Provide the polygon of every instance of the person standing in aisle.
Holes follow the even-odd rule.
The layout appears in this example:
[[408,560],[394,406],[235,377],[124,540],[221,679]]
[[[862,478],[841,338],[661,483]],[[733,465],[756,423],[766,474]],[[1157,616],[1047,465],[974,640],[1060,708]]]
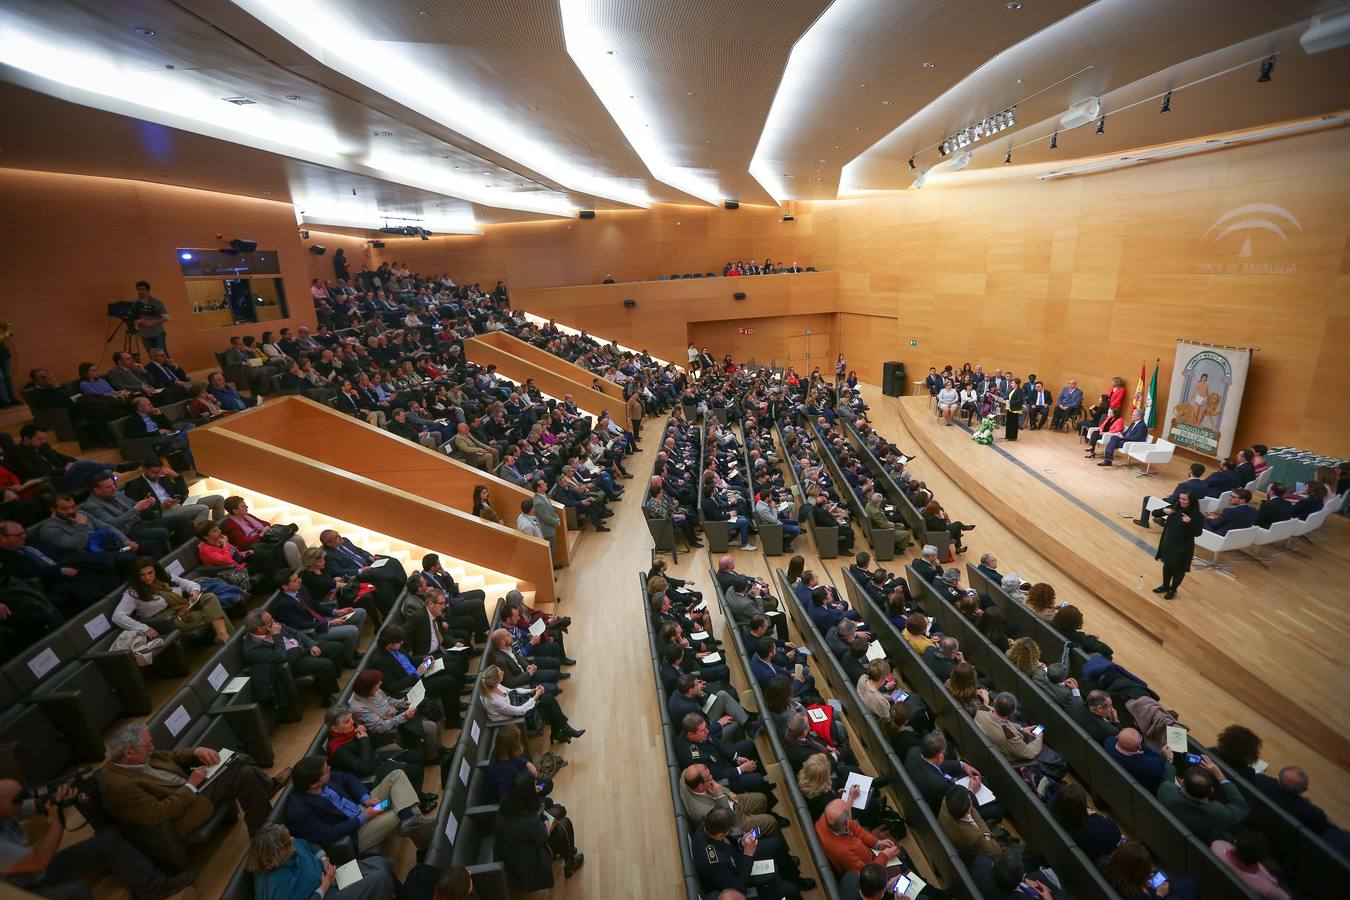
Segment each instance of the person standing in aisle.
[[1173,599],[1190,566],[1194,555],[1195,539],[1204,528],[1205,518],[1200,512],[1195,493],[1187,491],[1179,493],[1176,503],[1167,514],[1155,559],[1162,561],[1163,584],[1153,590],[1154,593],[1162,593],[1165,599]]

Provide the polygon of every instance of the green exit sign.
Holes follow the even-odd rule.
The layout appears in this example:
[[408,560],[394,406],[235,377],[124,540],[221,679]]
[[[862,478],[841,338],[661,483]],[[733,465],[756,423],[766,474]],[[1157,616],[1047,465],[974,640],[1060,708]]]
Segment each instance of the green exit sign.
[[909,346],[913,347],[917,346],[918,343],[916,339],[911,338],[909,341]]

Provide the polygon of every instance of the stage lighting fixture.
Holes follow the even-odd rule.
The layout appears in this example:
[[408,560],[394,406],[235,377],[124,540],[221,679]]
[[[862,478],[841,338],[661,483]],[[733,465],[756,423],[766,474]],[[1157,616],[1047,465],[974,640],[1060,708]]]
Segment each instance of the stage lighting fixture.
[[916,168],[915,164],[914,157],[910,157],[908,161],[908,167],[912,172]]
[[1104,126],[1105,118],[1103,115],[1098,121],[1097,127],[1095,132],[1098,136],[1104,133]]
[[1053,132],[1049,147],[1052,150],[1057,149],[1057,132]]
[[234,239],[230,241],[230,246],[240,252],[251,253],[257,250],[257,241],[245,239]]
[[1005,154],[1004,165],[1010,165],[1012,161],[1012,152],[1010,148]]
[[1170,112],[1170,101],[1173,93],[1169,90],[1164,96],[1160,112],[1164,114]]
[[1260,84],[1272,81],[1271,74],[1275,65],[1276,59],[1276,55],[1270,55],[1263,60],[1260,70],[1260,74],[1257,80]]

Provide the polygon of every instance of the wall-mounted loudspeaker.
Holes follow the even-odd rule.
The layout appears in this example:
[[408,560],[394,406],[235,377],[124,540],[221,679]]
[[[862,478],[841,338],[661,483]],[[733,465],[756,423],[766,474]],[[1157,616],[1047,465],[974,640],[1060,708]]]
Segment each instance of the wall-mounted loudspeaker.
[[635,299],[625,299],[623,302],[623,306],[626,308],[633,308],[637,305]]
[[311,233],[307,230],[300,230],[300,236],[304,239],[309,239]]
[[596,216],[595,210],[579,210],[579,219],[594,219]]
[[724,203],[724,208],[730,210],[735,210],[739,208],[739,202],[734,200],[725,200]]
[[238,239],[230,240],[230,246],[237,251],[249,253],[256,251],[257,247],[257,242],[252,240]]
[[745,292],[735,292],[733,295],[734,299],[739,301],[741,300],[745,300],[747,296]]
[[792,222],[796,219],[793,215],[783,215],[780,221],[785,223]]
[[309,252],[317,256],[323,256],[326,252],[326,246],[314,244],[309,247]]
[[372,241],[371,245],[373,249],[384,249],[386,245],[381,241]]

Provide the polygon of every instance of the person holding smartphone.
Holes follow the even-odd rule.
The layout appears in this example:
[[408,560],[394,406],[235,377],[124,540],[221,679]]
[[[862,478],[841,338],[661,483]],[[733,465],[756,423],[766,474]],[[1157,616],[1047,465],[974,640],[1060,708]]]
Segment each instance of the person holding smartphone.
[[1194,900],[1198,896],[1194,883],[1184,876],[1171,876],[1156,869],[1148,850],[1139,841],[1131,840],[1120,845],[1108,858],[1103,866],[1102,872],[1108,882],[1119,894],[1123,900],[1143,900],[1166,897],[1172,900]]
[[361,854],[378,847],[394,836],[410,837],[420,849],[426,849],[436,824],[420,815],[420,796],[401,769],[392,771],[370,790],[355,776],[331,769],[324,756],[306,756],[295,764],[290,777],[294,788],[285,811],[286,824],[294,836],[318,845],[325,845],[351,837]]

